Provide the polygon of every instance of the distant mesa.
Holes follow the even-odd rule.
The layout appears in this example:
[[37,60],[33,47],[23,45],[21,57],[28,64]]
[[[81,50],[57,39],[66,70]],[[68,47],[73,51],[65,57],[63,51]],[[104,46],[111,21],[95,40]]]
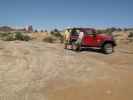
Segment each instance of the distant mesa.
[[8,26],[2,26],[1,28],[0,26],[0,31],[6,32],[13,31],[14,31],[14,29]]
[[0,32],[27,32],[25,33],[29,32],[33,32],[33,28],[32,25],[28,26],[27,30],[26,28],[24,28],[18,29],[7,26],[1,26],[0,28]]

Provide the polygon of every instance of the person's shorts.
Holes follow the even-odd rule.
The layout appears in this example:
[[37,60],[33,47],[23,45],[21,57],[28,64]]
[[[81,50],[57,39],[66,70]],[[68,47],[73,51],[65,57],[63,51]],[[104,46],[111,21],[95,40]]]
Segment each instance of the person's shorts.
[[64,44],[68,45],[66,44],[69,44],[69,40],[65,40],[64,43]]

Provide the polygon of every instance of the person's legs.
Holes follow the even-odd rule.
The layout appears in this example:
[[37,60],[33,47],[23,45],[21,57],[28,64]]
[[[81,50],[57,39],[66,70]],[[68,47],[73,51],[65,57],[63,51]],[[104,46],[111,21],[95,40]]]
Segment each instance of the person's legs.
[[80,50],[82,40],[81,42],[81,39],[78,39],[75,43],[76,47],[77,45],[77,50]]
[[67,40],[65,40],[64,43],[64,49],[67,49]]
[[68,44],[69,46],[70,44],[69,40],[65,40],[64,43],[65,46],[64,47],[66,50],[68,48]]

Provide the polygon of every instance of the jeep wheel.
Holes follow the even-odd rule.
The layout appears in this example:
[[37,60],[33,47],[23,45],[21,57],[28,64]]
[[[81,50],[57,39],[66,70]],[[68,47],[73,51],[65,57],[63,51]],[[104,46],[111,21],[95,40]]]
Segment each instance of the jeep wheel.
[[104,44],[104,45],[102,49],[105,54],[109,54],[113,53],[114,49],[112,44],[111,43],[108,43]]

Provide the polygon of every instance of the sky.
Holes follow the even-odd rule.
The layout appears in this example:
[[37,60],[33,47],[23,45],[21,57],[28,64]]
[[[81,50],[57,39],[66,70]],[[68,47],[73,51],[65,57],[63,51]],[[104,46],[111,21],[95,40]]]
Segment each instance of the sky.
[[113,27],[133,27],[133,0],[0,0],[0,26],[5,25],[11,26],[14,27],[25,27],[28,25],[33,25],[34,28],[45,29],[59,28],[72,27],[92,27],[96,28]]

